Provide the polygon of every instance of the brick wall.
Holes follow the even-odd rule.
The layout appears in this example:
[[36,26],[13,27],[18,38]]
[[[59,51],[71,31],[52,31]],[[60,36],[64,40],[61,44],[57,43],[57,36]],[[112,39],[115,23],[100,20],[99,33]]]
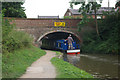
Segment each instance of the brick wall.
[[46,28],[44,27],[49,28],[54,27],[54,22],[65,22],[65,28],[77,28],[77,24],[82,20],[80,19],[24,19],[18,18],[14,18],[13,22],[15,23],[17,27],[21,29],[30,28],[44,28],[42,27]]
[[[32,19],[34,18],[30,19],[18,18],[14,18],[11,23],[15,23],[17,28],[18,28],[17,30],[23,31],[30,34],[30,35],[34,37],[35,42],[41,37],[39,36],[45,35],[43,34],[48,33],[52,31],[69,31],[77,35],[78,37],[79,35],[79,40],[83,41],[82,40],[82,35],[83,31],[89,30],[92,28],[90,27],[84,27],[81,32],[79,32],[77,31],[78,27],[77,29],[77,24],[82,20],[80,19]],[[65,27],[56,27],[54,26],[54,22],[65,22],[66,26],[65,24]],[[8,19],[6,16],[4,19]]]

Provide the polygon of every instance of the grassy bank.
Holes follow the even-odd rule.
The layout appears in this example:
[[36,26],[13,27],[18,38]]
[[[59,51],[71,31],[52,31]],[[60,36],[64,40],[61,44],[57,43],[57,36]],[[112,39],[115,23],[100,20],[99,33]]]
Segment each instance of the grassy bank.
[[15,78],[19,77],[25,72],[27,67],[29,67],[32,63],[45,54],[46,53],[38,48],[32,46],[33,44],[33,37],[32,37],[28,34],[24,32],[20,31],[15,31],[16,27],[14,23],[12,24],[10,24],[10,23],[12,19],[3,19],[2,24],[2,37],[3,35],[2,40],[2,77],[5,78]]
[[63,55],[64,54],[58,51],[53,51],[56,52],[56,57],[59,57]]
[[[57,73],[57,78],[92,78],[94,77],[90,74],[82,70],[81,70],[78,68],[67,62],[63,61],[63,60],[56,57],[55,57],[51,59],[52,64],[56,67],[57,71],[58,75]],[[57,52],[57,54],[61,54],[59,53]]]
[[2,77],[2,54],[0,52],[0,80]]
[[2,63],[2,69],[3,73],[2,71],[2,77],[5,78],[15,78],[19,77],[25,72],[27,67],[28,67],[35,61],[42,56],[45,55],[45,51],[38,49],[40,48],[33,47],[29,47],[31,48],[28,48],[17,50],[13,52],[6,55],[2,55],[3,58],[1,59],[3,60]]

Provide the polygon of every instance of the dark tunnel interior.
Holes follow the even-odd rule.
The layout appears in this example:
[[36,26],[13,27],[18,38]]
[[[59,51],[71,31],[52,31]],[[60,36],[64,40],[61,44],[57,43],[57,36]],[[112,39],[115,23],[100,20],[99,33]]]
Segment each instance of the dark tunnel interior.
[[78,38],[73,34],[65,32],[52,32],[54,33],[50,33],[46,35],[41,39],[42,43],[41,48],[44,49],[50,49],[54,50],[55,48],[55,42],[58,40],[63,40],[67,39],[67,37],[71,34],[72,37],[74,41],[76,41],[77,44],[80,44],[80,42]]

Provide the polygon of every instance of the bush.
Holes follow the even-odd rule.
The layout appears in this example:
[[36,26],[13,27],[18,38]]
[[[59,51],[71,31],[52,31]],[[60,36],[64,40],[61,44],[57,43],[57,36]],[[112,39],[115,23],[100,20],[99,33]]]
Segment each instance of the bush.
[[3,48],[1,49],[3,49],[3,53],[11,52],[18,49],[26,47],[30,47],[32,45],[32,41],[33,41],[31,37],[27,34],[23,32],[19,31],[16,31],[15,29],[15,25],[11,24],[10,25],[10,20],[7,20],[7,19],[3,21],[2,30],[2,34],[3,38],[2,43]]
[[118,48],[119,50],[118,45],[119,39],[118,35],[118,31],[120,27],[120,13],[113,13],[109,15],[106,15],[106,18],[102,20],[100,20],[98,21],[98,25],[100,36],[97,35],[95,31],[93,31],[85,32],[83,36],[83,45],[82,43],[81,48],[82,52],[93,53],[108,53],[117,54],[119,53]]

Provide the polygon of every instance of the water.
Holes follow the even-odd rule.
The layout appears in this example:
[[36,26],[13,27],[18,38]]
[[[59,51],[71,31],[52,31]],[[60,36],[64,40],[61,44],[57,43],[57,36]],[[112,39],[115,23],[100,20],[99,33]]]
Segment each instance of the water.
[[64,53],[64,60],[69,62],[79,68],[86,71],[87,72],[91,73],[95,78],[103,78],[101,79],[108,78],[118,78],[119,74],[118,76],[118,69],[119,71],[118,67],[120,67],[120,63],[118,61],[118,57],[120,57],[119,55],[103,54],[83,54],[71,55],[67,54],[66,56]]

